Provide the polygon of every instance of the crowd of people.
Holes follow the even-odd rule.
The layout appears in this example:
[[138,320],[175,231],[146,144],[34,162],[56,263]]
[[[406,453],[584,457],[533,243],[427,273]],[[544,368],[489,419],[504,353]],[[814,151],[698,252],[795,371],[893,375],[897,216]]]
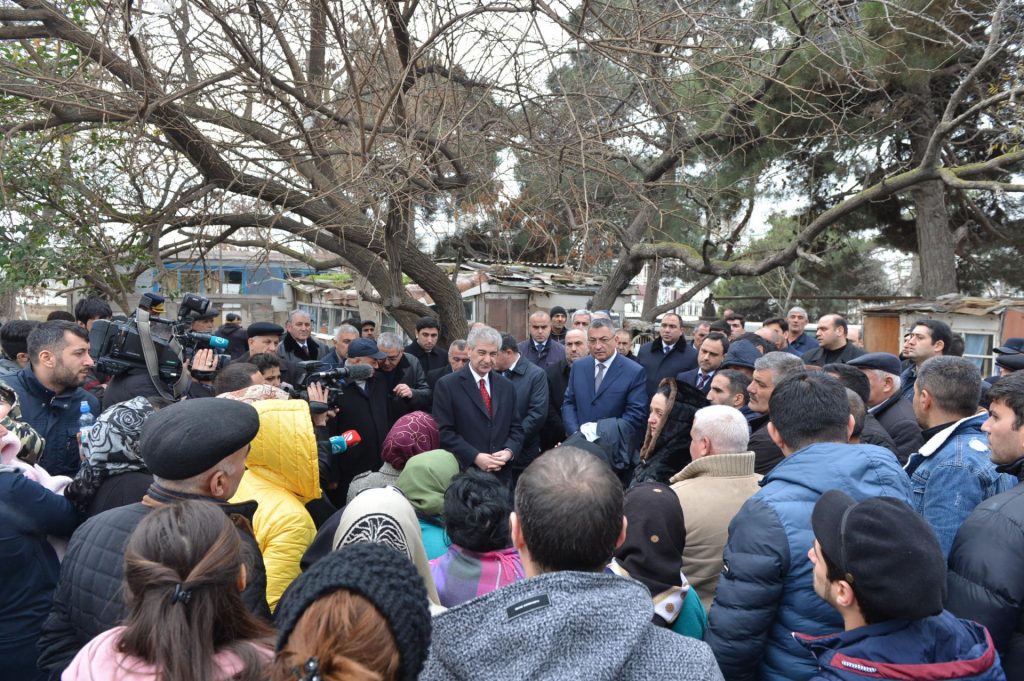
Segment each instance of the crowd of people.
[[[963,340],[943,321],[922,318],[907,331],[900,355],[868,351],[841,314],[822,315],[812,336],[806,311],[798,306],[747,331],[747,320],[733,312],[688,328],[676,313],[662,315],[654,339],[644,343],[604,312],[536,310],[516,336],[476,323],[444,351],[437,319],[420,318],[411,343],[358,318],[341,324],[331,345],[316,339],[308,313],[293,311],[284,326],[228,314],[218,329],[214,310],[191,316],[192,331],[225,337],[232,361],[223,369],[210,349],[187,357],[189,374],[172,388],[142,366],[104,376],[90,352],[90,328],[113,314],[104,301],[85,298],[67,318],[7,321],[0,334],[0,681],[44,679],[141,681],[544,678],[805,681],[812,679],[1024,680],[1024,579],[1016,574],[1024,537],[1024,339],[1010,339],[996,350],[998,374],[986,377],[963,354]],[[317,383],[303,379],[312,371],[333,371]]]

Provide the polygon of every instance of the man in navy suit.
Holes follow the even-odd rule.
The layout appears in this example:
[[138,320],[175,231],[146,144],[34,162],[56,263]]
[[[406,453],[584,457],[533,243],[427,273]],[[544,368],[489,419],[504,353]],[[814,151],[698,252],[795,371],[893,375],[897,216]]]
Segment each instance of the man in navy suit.
[[566,358],[564,346],[551,338],[551,324],[548,312],[539,311],[532,314],[529,319],[530,337],[518,344],[518,353],[529,362],[545,370],[550,366],[557,364]]
[[647,415],[646,377],[642,366],[621,356],[616,352],[614,336],[615,329],[609,320],[599,318],[593,320],[588,331],[590,356],[575,361],[572,365],[562,408],[562,413],[566,434],[570,435],[580,430],[582,425],[606,418],[622,418],[632,427],[635,437],[639,438],[644,431]]
[[471,331],[467,340],[470,353],[469,366],[439,379],[434,392],[433,415],[440,432],[441,447],[455,454],[463,470],[472,466],[507,477],[511,475],[509,463],[521,451],[523,436],[520,420],[516,412],[516,393],[511,381],[493,371],[502,340],[500,334],[492,328],[484,326]]
[[724,360],[725,355],[729,348],[729,341],[725,334],[718,332],[711,332],[704,340],[698,352],[698,367],[678,374],[676,378],[677,382],[686,383],[699,389],[706,396],[710,390],[711,382]]
[[648,402],[655,392],[661,380],[665,378],[674,378],[678,374],[697,367],[697,352],[684,340],[681,317],[673,312],[663,316],[660,322],[659,337],[641,346],[635,360],[644,367],[646,374],[646,397]]

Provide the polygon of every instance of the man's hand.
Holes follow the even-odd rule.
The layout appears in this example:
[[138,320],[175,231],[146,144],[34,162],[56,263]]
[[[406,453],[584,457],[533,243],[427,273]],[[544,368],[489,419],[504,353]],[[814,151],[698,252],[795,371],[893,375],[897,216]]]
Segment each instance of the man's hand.
[[406,384],[399,384],[395,386],[393,391],[397,396],[404,399],[408,399],[412,397],[412,389]]
[[[189,369],[191,374],[200,373],[212,374],[215,370],[215,365],[216,359],[213,349],[205,348],[196,351],[191,361]],[[197,380],[209,381],[213,379],[211,374],[211,378],[203,379],[193,376]]]
[[[328,399],[328,390],[318,383],[312,383],[307,388],[308,398],[310,402],[319,402],[326,403]],[[313,424],[318,427],[326,426],[328,419],[336,413],[336,409],[326,412],[317,414],[313,412],[312,417]]]
[[513,454],[510,449],[506,448],[495,452],[491,455],[494,459],[500,462],[502,466],[512,459]]
[[502,468],[505,462],[495,457],[495,455],[481,452],[475,458],[474,463],[479,469],[489,472],[497,472]]

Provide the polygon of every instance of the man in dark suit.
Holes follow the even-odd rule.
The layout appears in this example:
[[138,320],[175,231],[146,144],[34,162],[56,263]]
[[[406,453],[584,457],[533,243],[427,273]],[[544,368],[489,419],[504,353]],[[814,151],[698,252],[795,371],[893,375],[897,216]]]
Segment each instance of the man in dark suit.
[[622,418],[633,428],[635,438],[643,435],[647,416],[648,398],[645,389],[645,374],[642,366],[619,356],[615,349],[614,328],[609,320],[599,318],[593,320],[588,330],[588,338],[591,356],[573,362],[562,408],[562,414],[566,436],[578,432],[584,424],[593,423],[605,418]]
[[434,394],[433,415],[440,431],[441,446],[455,455],[463,470],[474,465],[482,470],[497,473],[511,481],[510,461],[521,452],[523,436],[520,420],[516,412],[516,395],[512,382],[493,371],[501,343],[501,335],[495,330],[485,325],[470,332],[467,342],[470,352],[469,366],[438,380]]
[[469,359],[469,350],[466,340],[459,339],[452,342],[449,347],[447,356],[448,360],[445,366],[435,369],[427,373],[427,383],[432,390],[434,389],[438,380],[442,377],[458,371],[464,367]]
[[901,364],[897,356],[887,353],[876,352],[865,354],[846,363],[857,368],[866,375],[870,386],[870,393],[866,404],[869,413],[873,415],[890,436],[895,444],[900,464],[905,464],[910,455],[918,451],[924,443],[921,427],[917,422],[912,403],[902,398],[900,372]]
[[549,396],[545,370],[525,360],[524,356],[519,353],[515,338],[509,334],[502,334],[502,342],[496,361],[496,370],[511,381],[516,393],[516,412],[520,420],[523,433],[523,443],[520,455],[515,458],[511,465],[513,472],[517,474],[523,470],[540,454],[539,435],[547,417]]
[[540,435],[540,443],[541,451],[546,451],[560,444],[566,437],[561,412],[572,363],[588,354],[588,346],[586,333],[579,329],[571,329],[566,332],[565,339],[566,357],[560,362],[546,369],[549,398],[547,419]]
[[543,311],[539,311],[532,314],[529,319],[530,337],[518,344],[518,353],[525,359],[543,369],[559,363],[565,358],[565,349],[561,344],[551,338],[551,328],[549,314]]
[[699,389],[706,396],[710,389],[712,379],[724,361],[725,355],[729,348],[729,341],[725,334],[718,332],[712,332],[705,338],[698,352],[698,368],[679,373],[676,377],[677,382],[686,383]]
[[660,337],[645,344],[639,349],[636,360],[646,371],[646,401],[648,402],[655,392],[660,381],[665,378],[673,378],[682,372],[688,371],[697,367],[697,352],[686,342],[683,336],[681,318],[676,313],[668,313],[663,316],[660,323]]

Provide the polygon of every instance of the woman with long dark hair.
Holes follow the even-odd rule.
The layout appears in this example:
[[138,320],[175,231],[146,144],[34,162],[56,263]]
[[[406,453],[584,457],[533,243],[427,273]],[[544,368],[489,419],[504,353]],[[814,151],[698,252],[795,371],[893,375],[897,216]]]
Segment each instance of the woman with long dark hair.
[[82,649],[65,672],[63,681],[174,681],[221,680],[258,681],[270,659],[272,630],[249,613],[239,596],[246,582],[239,535],[225,513],[210,502],[186,500],[156,509],[141,522],[131,536],[125,554],[125,591],[130,610],[124,625],[100,634]]

